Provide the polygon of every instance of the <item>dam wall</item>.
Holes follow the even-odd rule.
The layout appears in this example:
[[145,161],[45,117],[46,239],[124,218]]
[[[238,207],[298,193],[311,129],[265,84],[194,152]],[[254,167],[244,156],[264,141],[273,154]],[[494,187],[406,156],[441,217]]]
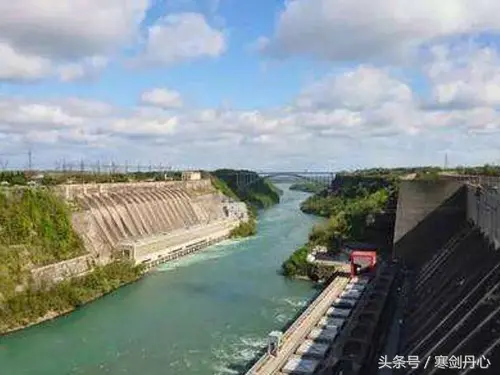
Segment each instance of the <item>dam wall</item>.
[[70,201],[82,195],[89,194],[93,194],[117,192],[121,192],[138,189],[145,188],[149,189],[154,188],[170,188],[181,189],[196,193],[204,192],[208,190],[213,190],[210,180],[206,179],[205,180],[183,181],[168,181],[146,182],[113,183],[100,183],[78,184],[73,184],[59,185],[51,189],[61,196]]
[[86,247],[97,264],[105,264],[115,257],[127,257],[139,263],[150,262],[159,258],[165,259],[165,249],[176,250],[194,239],[208,244],[215,242],[211,232],[217,233],[216,239],[227,238],[231,230],[241,222],[248,220],[247,208],[243,202],[236,202],[223,195],[212,187],[210,180],[198,181],[173,181],[161,182],[64,185],[55,188],[56,193],[68,200],[76,208],[72,218],[73,226],[82,238]]
[[401,258],[408,267],[419,267],[424,259],[428,259],[435,248],[445,244],[448,239],[453,236],[466,219],[466,212],[467,190],[465,185],[457,181],[443,181],[439,180],[427,181],[401,181],[399,189],[395,226],[393,254],[396,258]]
[[480,189],[478,190],[470,186],[467,190],[467,216],[470,221],[478,226],[482,232],[491,242],[496,249],[500,248],[500,197],[497,191],[488,189]]
[[[468,201],[468,219],[446,244],[432,247],[432,256],[426,258],[424,264],[414,273],[409,275],[410,293],[406,303],[404,324],[398,349],[398,353],[405,356],[410,354],[422,358],[432,357],[446,353],[449,358],[471,355],[477,358],[486,357],[491,364],[490,372],[486,369],[485,373],[498,373],[497,364],[500,360],[500,349],[498,335],[500,327],[500,309],[497,304],[500,297],[500,254],[495,236],[499,229],[497,210],[500,204],[497,194],[467,185]],[[433,373],[431,369],[418,373]]]

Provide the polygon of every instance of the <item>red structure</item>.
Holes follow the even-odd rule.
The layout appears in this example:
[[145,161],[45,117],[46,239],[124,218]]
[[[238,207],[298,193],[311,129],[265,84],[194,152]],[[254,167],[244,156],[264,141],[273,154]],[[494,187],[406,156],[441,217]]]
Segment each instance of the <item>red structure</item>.
[[376,251],[353,251],[350,256],[351,270],[351,276],[356,276],[360,270],[366,270],[370,272],[374,271],[377,259],[377,255]]

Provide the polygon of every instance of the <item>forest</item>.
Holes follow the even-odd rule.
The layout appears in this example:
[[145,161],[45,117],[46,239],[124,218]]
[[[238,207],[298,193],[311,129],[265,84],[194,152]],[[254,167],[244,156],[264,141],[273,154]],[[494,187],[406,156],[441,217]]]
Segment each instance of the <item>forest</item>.
[[16,188],[0,189],[0,333],[18,327],[28,325],[48,313],[59,314],[69,310],[109,292],[122,284],[135,280],[142,274],[141,268],[127,262],[117,261],[102,267],[98,267],[83,277],[65,281],[55,286],[35,287],[29,271],[33,268],[54,263],[76,257],[85,253],[83,242],[72,228],[70,207],[47,189]]

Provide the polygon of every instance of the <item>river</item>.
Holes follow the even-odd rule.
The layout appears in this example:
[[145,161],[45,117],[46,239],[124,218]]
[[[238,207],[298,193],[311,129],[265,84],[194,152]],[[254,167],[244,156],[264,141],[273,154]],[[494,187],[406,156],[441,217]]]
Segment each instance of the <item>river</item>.
[[0,338],[0,374],[5,375],[99,375],[103,374],[158,375],[184,375],[237,374],[239,369],[253,359],[265,345],[268,332],[282,328],[316,293],[309,281],[287,280],[277,273],[282,262],[293,250],[305,242],[310,228],[317,219],[300,212],[299,205],[309,194],[288,190],[289,185],[279,184],[284,193],[280,204],[262,212],[259,216],[258,234],[252,238],[219,244],[189,257],[165,265],[138,282],[125,287],[64,317]]

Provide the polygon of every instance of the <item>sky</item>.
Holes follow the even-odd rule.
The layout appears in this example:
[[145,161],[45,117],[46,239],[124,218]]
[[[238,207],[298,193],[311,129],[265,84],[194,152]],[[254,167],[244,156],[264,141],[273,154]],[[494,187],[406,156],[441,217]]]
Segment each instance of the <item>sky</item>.
[[262,170],[304,170],[329,171],[363,168],[426,165],[471,165],[500,163],[500,2],[494,0],[251,0],[43,0],[0,1],[0,168],[26,168],[29,151],[34,168],[54,168],[62,163],[85,164],[169,165],[175,168],[212,169],[223,167]]

